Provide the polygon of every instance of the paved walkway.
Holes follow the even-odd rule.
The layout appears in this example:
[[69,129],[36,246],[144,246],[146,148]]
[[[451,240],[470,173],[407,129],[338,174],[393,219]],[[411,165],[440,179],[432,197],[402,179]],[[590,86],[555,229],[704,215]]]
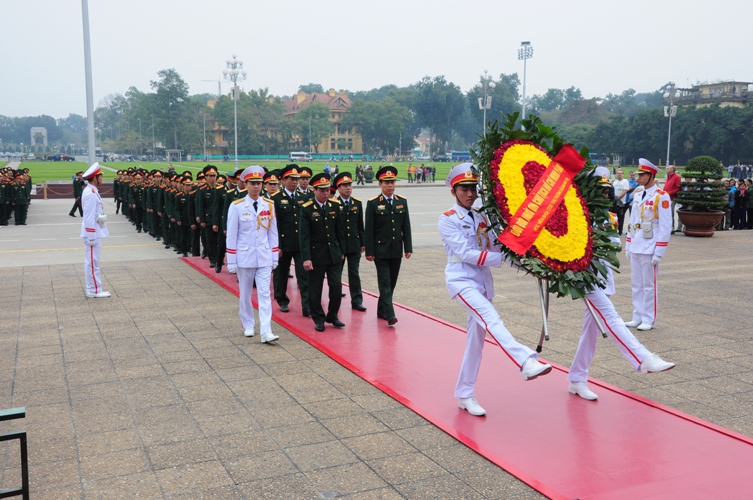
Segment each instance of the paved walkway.
[[[165,259],[136,260],[130,257],[102,264],[110,300],[84,299],[81,260],[47,263],[54,251],[26,253],[17,266],[0,268],[0,408],[27,406],[25,421],[0,426],[0,430],[24,428],[29,432],[32,498],[286,498],[538,498],[539,495],[275,324],[280,346],[267,346],[241,336],[235,297],[176,259],[174,253],[164,250]],[[729,231],[704,240],[673,235],[660,275],[659,329],[638,335],[648,346],[679,366],[669,373],[647,377],[635,373],[610,342],[601,342],[591,371],[594,377],[752,437],[753,369],[750,305],[753,301],[753,260],[749,251],[753,231]],[[427,241],[403,267],[395,300],[460,325],[465,324],[465,312],[447,298],[443,279],[444,251]],[[529,346],[537,343],[540,320],[534,280],[506,269],[496,270],[497,306],[511,331]],[[545,345],[544,356],[568,367],[576,347],[583,305],[564,298],[551,302],[551,341]],[[20,483],[17,447],[0,443],[1,490]],[[628,269],[618,277],[617,310],[626,315],[630,311]],[[374,268],[363,261],[364,288],[376,290]],[[119,224],[130,243],[149,239]],[[39,204],[29,217],[49,217]],[[482,364],[482,370],[507,370],[511,367]],[[444,201],[432,189],[426,203]],[[425,211],[411,193],[412,211]],[[452,387],[446,387],[447,403],[453,406]],[[40,239],[51,228],[39,225]]]

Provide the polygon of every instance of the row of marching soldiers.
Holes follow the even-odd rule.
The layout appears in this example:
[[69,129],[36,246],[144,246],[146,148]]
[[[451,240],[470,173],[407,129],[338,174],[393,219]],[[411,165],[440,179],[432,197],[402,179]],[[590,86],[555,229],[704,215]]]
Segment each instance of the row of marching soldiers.
[[26,221],[31,197],[32,183],[28,168],[15,170],[9,167],[5,167],[0,170],[0,226],[7,226],[10,219],[13,217],[15,225],[26,225]]
[[[220,174],[215,166],[208,165],[194,177],[191,171],[180,173],[164,173],[158,170],[131,169],[118,171],[113,186],[116,214],[121,212],[136,227],[137,233],[146,232],[158,241],[162,241],[166,249],[171,249],[185,257],[192,255],[208,259],[210,266],[220,273],[224,264],[226,249],[225,241],[228,210],[233,201],[246,196],[245,186],[237,181],[243,169],[230,174]],[[279,170],[265,171],[262,196],[270,197],[278,191],[281,175]],[[307,167],[299,167],[300,176],[299,191],[306,196],[313,196],[308,184],[313,172]]]

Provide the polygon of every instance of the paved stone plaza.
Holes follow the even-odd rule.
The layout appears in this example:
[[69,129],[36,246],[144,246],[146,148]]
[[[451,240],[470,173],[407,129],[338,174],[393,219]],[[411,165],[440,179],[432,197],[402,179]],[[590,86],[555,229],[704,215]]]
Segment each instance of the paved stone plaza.
[[[242,336],[235,297],[182,262],[147,235],[139,234],[108,206],[108,226],[114,237],[104,241],[102,272],[105,288],[114,294],[111,299],[84,299],[80,220],[67,217],[71,201],[33,201],[28,226],[0,228],[0,408],[26,406],[26,419],[0,425],[0,431],[27,429],[33,499],[116,498],[318,499],[323,498],[536,498],[540,495],[276,324],[279,346],[268,346]],[[726,231],[706,240],[673,235],[659,278],[660,304],[657,329],[636,335],[652,350],[679,366],[663,375],[636,374],[611,342],[601,340],[590,374],[594,377],[708,421],[753,437],[753,336],[751,332],[753,287],[752,231]],[[436,219],[453,202],[444,187],[401,188],[409,200],[416,243],[414,257],[404,263],[394,300],[462,326],[466,321],[464,309],[449,300],[444,284],[445,256],[436,231]],[[530,346],[537,344],[541,323],[535,280],[508,269],[495,270],[497,307],[513,335]],[[544,345],[544,358],[568,367],[575,351],[583,315],[583,303],[561,298],[551,303],[550,342]],[[17,444],[0,444],[1,489],[20,485]],[[626,317],[631,312],[628,267],[617,278],[616,307]],[[377,290],[374,267],[364,260],[361,264],[365,290]],[[482,370],[512,370],[514,366],[482,364]],[[365,198],[375,193],[374,188],[357,188],[355,196]],[[447,405],[456,405],[452,387],[446,387]]]

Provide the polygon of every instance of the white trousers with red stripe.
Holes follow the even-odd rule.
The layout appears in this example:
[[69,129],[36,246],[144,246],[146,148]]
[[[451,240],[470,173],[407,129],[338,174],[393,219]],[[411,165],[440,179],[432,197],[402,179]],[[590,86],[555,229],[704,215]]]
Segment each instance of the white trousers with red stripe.
[[256,280],[257,295],[259,310],[260,334],[272,333],[271,321],[272,315],[272,305],[270,289],[270,280],[272,269],[271,267],[252,268],[244,268],[238,267],[237,270],[240,292],[240,301],[239,314],[243,329],[253,329],[255,325],[254,310],[252,303],[253,284]]
[[102,239],[100,238],[95,246],[88,246],[84,243],[85,252],[84,269],[86,292],[89,293],[99,293],[103,291],[102,286],[101,274],[99,266],[101,246],[102,246]]
[[[600,289],[588,294],[586,298],[591,304],[599,317],[609,336],[617,346],[623,355],[637,371],[641,362],[650,353],[627,328],[608,297],[603,290]],[[601,333],[590,312],[585,309],[582,331],[576,353],[568,377],[569,382],[579,382],[588,380],[588,370],[596,350],[597,342],[601,337]]]
[[632,253],[630,258],[632,291],[632,296],[634,309],[632,319],[654,325],[656,320],[658,305],[658,290],[657,286],[658,266],[651,263],[652,255],[644,254],[636,254]]
[[504,325],[502,320],[490,301],[475,289],[467,288],[460,292],[454,299],[465,306],[468,312],[467,333],[466,347],[455,391],[455,398],[469,398],[474,395],[475,384],[480,366],[486,333],[488,332],[509,358],[514,362],[518,369],[522,369],[523,362],[531,356],[537,357],[536,352],[529,348],[517,342]]

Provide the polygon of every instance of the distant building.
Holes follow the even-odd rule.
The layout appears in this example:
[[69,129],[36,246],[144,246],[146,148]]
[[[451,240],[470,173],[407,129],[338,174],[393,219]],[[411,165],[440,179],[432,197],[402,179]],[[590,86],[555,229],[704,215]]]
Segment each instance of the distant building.
[[[285,110],[285,117],[293,118],[301,111],[315,102],[319,102],[328,106],[330,110],[330,120],[334,125],[334,134],[322,140],[318,147],[318,153],[345,155],[353,153],[358,154],[363,153],[362,137],[358,134],[341,127],[341,121],[347,113],[351,103],[349,96],[342,89],[338,92],[330,88],[326,93],[314,93],[310,94],[300,91],[290,99],[284,100]],[[305,148],[308,144],[303,144],[300,136],[293,136],[293,142],[298,141],[298,149]]]
[[722,107],[742,107],[748,102],[749,96],[753,97],[753,92],[750,92],[750,87],[753,83],[745,82],[721,82],[715,83],[698,84],[688,89],[679,89],[681,96],[677,99],[676,104],[681,105],[694,105],[697,107],[704,107],[718,103]]
[[[216,120],[212,120],[211,125],[212,128],[207,130],[207,134],[206,138],[207,144],[206,149],[207,155],[229,155],[229,145],[228,134],[230,133],[230,129],[224,126],[220,126]],[[219,99],[212,99],[207,102],[208,107],[213,109]]]

